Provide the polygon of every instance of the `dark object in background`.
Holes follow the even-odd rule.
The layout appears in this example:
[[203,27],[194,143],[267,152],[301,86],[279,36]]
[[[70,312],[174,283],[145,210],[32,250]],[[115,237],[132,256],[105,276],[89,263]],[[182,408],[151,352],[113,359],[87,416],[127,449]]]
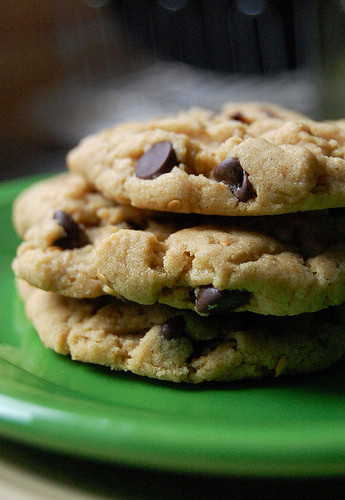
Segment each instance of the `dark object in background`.
[[143,44],[149,52],[158,58],[179,61],[195,66],[221,72],[249,74],[276,74],[286,70],[296,69],[313,63],[317,54],[318,0],[194,0],[111,0],[110,6],[126,32],[130,44]]
[[[227,100],[269,100],[296,109],[317,119],[344,116],[344,37],[345,29],[344,0],[74,0],[46,0],[44,10],[33,0],[23,0],[13,9],[8,1],[0,4],[2,38],[0,72],[2,87],[0,102],[3,119],[0,125],[0,180],[39,172],[53,171],[64,168],[64,153],[82,137],[102,127],[127,119],[160,114],[192,106],[218,107]],[[320,75],[324,75],[324,85],[320,93]],[[320,51],[319,40],[320,28],[322,46]]]

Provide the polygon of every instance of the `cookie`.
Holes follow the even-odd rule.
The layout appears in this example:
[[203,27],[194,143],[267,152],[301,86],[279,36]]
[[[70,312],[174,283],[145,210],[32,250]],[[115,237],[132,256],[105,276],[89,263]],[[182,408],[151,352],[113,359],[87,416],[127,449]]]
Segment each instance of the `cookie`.
[[82,175],[107,197],[123,204],[130,204],[139,208],[173,212],[234,216],[241,215],[273,215],[295,212],[339,207],[345,205],[345,161],[344,157],[345,129],[335,122],[316,122],[296,113],[280,108],[280,112],[256,103],[251,112],[249,104],[225,107],[220,113],[213,113],[203,110],[193,110],[145,123],[123,124],[87,137],[67,155],[67,165],[70,170]]
[[16,230],[20,237],[24,238],[26,231],[35,225],[50,217],[57,210],[63,210],[72,215],[74,219],[78,224],[97,225],[99,221],[98,210],[105,207],[111,207],[115,204],[107,199],[101,194],[95,191],[94,187],[90,184],[81,176],[68,173],[64,173],[35,183],[26,189],[15,199],[13,207],[13,223]]
[[308,120],[309,118],[305,115],[296,111],[274,104],[266,102],[249,101],[249,102],[241,101],[225,103],[220,113],[231,119],[237,120],[250,126],[249,130],[255,135],[257,133],[266,131],[280,127],[285,122],[292,120]]
[[[145,211],[114,203],[91,190],[90,185],[74,174],[66,174],[37,185],[22,194],[16,205],[14,216],[19,228],[26,227],[24,241],[19,247],[12,267],[16,276],[27,281],[33,286],[74,298],[92,298],[109,294],[146,305],[158,302],[180,309],[191,309],[202,315],[216,313],[223,308],[239,311],[247,310],[261,314],[290,315],[315,311],[345,301],[345,252],[344,213],[342,209],[267,217],[230,218],[177,214],[172,219],[171,214]],[[31,208],[40,206],[41,198],[44,216]],[[30,228],[29,213],[32,215]]]
[[121,207],[93,190],[95,189],[81,177],[70,173],[66,173],[35,184],[20,194],[14,204],[13,215],[14,225],[18,233],[24,240],[17,250],[17,254],[12,266],[16,275],[37,287],[75,297],[96,297],[104,293],[93,263],[97,242],[117,229],[133,227],[137,220],[141,220],[144,212],[128,207]]
[[118,230],[131,228],[151,230],[162,239],[167,237],[173,227],[180,228],[190,223],[190,218],[177,215],[175,221],[171,223],[169,215],[137,209],[133,207],[121,205],[109,200],[99,193],[80,176],[70,173],[65,173],[37,183],[33,185],[19,195],[14,204],[13,213],[14,226],[18,233],[24,240],[19,246],[12,264],[13,271],[18,278],[26,280],[33,286],[77,298],[91,298],[106,294],[102,283],[99,279],[95,265],[95,253],[97,246],[102,239]]
[[46,347],[77,361],[106,366],[119,371],[129,371],[137,375],[174,382],[200,383],[206,381],[229,381],[302,374],[324,369],[341,360],[345,356],[344,307],[340,306],[321,312],[286,318],[271,318],[248,313],[236,313],[220,318],[201,318],[193,313],[180,312],[163,305],[145,306],[126,304],[104,297],[97,299],[73,299],[36,289],[24,282],[19,282],[19,291],[25,303],[26,313]]
[[255,218],[240,218],[224,221],[222,225],[204,225],[175,229],[165,238],[150,228],[145,231],[122,229],[101,240],[95,254],[95,266],[108,291],[142,304],[164,303],[176,308],[191,309],[200,314],[214,314],[224,309],[240,311],[245,310],[267,315],[291,315],[314,311],[342,303],[345,299],[345,252],[344,213],[342,209],[326,211]]

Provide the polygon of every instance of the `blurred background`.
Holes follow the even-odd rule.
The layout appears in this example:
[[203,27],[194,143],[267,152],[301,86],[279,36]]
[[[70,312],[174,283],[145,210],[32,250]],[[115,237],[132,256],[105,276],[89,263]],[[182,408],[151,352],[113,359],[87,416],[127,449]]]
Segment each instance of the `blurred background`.
[[193,106],[202,106],[216,109],[228,100],[266,100],[296,109],[318,119],[345,117],[345,0],[217,0],[75,0],[21,0],[21,2],[0,2],[0,78],[1,82],[0,103],[0,180],[36,173],[64,170],[65,153],[87,134],[124,120],[149,117]]

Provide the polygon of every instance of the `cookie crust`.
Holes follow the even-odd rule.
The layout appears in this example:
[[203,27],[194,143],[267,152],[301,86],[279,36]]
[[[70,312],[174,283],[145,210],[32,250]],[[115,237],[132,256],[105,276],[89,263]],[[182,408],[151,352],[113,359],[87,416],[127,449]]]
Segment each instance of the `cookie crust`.
[[[104,293],[93,264],[96,245],[103,238],[119,228],[130,227],[126,221],[136,222],[146,213],[130,207],[119,206],[99,193],[80,176],[68,172],[37,183],[21,193],[14,203],[13,212],[13,220],[16,231],[25,240],[19,245],[12,267],[17,277],[26,280],[34,286],[66,295],[81,298],[96,297]],[[85,236],[86,243],[79,247],[68,248],[61,243],[66,237],[66,230],[54,216],[57,210],[70,215]]]
[[[216,215],[269,215],[339,207],[345,205],[345,129],[335,122],[316,122],[292,111],[256,105],[256,113],[241,105],[236,113],[234,106],[228,105],[221,113],[212,113],[206,110],[192,110],[172,116],[143,123],[124,124],[87,137],[67,155],[67,164],[70,170],[82,175],[108,197],[120,203],[130,204],[139,208],[173,212],[211,214]],[[162,142],[171,144],[177,159],[176,165],[169,171],[149,179],[139,177],[136,173],[138,162],[153,147]],[[228,158],[238,160],[250,184],[252,195],[242,200],[227,182],[217,179],[214,174],[217,165]]]
[[[292,315],[314,311],[342,303],[345,299],[345,217],[342,209],[266,217],[244,217],[230,218],[180,214],[171,215],[163,212],[145,211],[113,202],[93,190],[80,176],[68,173],[37,185],[21,195],[13,216],[25,237],[18,250],[12,266],[16,276],[39,288],[75,298],[92,298],[109,294],[145,305],[159,302],[180,309],[191,309],[201,314],[205,314],[197,299],[200,289],[211,286],[220,291],[225,291],[230,301],[226,307],[240,311],[247,310],[261,314],[280,315]],[[67,237],[68,230],[55,218],[57,208],[67,213],[78,226],[84,237],[81,245]],[[44,212],[31,209],[38,206],[41,196]]]
[[[163,303],[181,309],[191,309],[201,314],[205,311],[199,308],[198,299],[199,290],[209,286],[225,293],[229,306],[238,311],[246,310],[265,315],[291,315],[314,311],[342,303],[345,298],[345,239],[342,230],[343,212],[341,210],[287,215],[265,218],[250,218],[231,220],[230,225],[203,225],[174,230],[166,237],[154,232],[154,228],[143,231],[137,231],[122,229],[100,241],[96,251],[96,265],[99,277],[104,283],[104,289],[138,303],[145,304]],[[215,305],[215,311],[222,305],[221,301]]]
[[174,382],[200,383],[206,381],[229,381],[302,374],[324,369],[341,360],[345,354],[344,317],[343,306],[319,313],[287,318],[276,318],[272,321],[249,313],[231,315],[208,329],[207,337],[198,331],[200,323],[193,313],[185,313],[186,331],[172,329],[169,336],[164,333],[163,324],[176,315],[176,311],[164,306],[141,306],[130,304],[102,302],[106,298],[87,300],[73,299],[36,289],[24,282],[18,282],[19,292],[25,303],[26,314],[33,324],[45,346],[61,354],[69,355],[73,360],[107,366],[114,370],[131,372],[141,376]]

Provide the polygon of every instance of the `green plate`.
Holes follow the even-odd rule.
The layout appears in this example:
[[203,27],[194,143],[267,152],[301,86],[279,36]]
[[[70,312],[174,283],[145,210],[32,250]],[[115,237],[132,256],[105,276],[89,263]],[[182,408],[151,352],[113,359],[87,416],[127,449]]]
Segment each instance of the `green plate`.
[[325,372],[293,379],[281,377],[268,382],[252,382],[229,384],[212,384],[193,386],[159,382],[123,373],[116,373],[90,365],[74,362],[43,347],[35,331],[25,318],[22,305],[15,292],[13,275],[10,266],[18,241],[11,226],[11,205],[16,194],[35,179],[32,178],[0,184],[0,252],[1,280],[0,303],[0,433],[4,436],[47,449],[99,460],[174,471],[214,474],[242,475],[262,477],[283,476],[307,477],[312,476],[341,475],[345,474],[345,368],[342,363]]

